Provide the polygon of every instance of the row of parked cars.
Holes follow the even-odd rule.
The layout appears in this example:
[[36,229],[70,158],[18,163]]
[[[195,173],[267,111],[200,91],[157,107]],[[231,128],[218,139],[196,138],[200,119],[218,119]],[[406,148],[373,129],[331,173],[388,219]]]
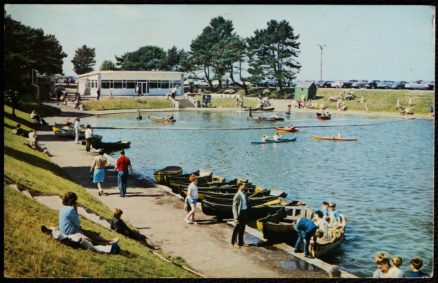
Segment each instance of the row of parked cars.
[[397,81],[375,80],[368,81],[366,80],[352,80],[344,81],[339,80],[335,81],[320,81],[316,82],[316,86],[323,88],[357,88],[380,89],[408,89],[429,90],[433,90],[435,85],[434,81],[428,82],[422,80],[409,82],[403,81]]

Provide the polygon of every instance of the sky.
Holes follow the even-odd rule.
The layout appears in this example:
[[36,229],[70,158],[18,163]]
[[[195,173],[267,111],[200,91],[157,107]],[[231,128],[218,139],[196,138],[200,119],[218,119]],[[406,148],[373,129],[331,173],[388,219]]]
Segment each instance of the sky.
[[96,49],[96,61],[95,70],[99,69],[102,62],[108,60],[115,62],[115,55],[119,56],[148,45],[158,46],[166,50],[173,46],[189,51],[191,41],[195,39],[210,22],[213,17],[221,16],[232,21],[237,34],[242,37],[251,37],[256,29],[265,29],[269,20],[286,20],[294,29],[294,33],[299,35],[300,53],[297,61],[303,66],[297,75],[297,80],[319,80],[321,69],[321,50],[318,44],[324,45],[322,75],[323,80],[375,79],[382,80],[435,80],[435,7],[431,6],[341,5],[175,5],[103,5],[79,4],[60,5],[38,4],[25,5],[17,4],[7,4],[4,9],[13,19],[33,28],[42,28],[45,34],[53,34],[59,40],[64,52],[68,55],[64,60],[63,69],[65,75],[75,75],[71,61],[77,49],[84,45]]

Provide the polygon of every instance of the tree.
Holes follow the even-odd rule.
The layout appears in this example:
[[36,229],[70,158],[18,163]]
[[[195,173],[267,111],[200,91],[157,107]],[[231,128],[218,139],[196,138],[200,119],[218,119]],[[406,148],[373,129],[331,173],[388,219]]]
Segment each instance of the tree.
[[85,45],[84,45],[80,48],[76,49],[74,58],[70,61],[72,62],[74,66],[74,70],[78,75],[86,73],[93,71],[93,66],[94,66],[96,62],[94,58],[95,58],[95,48],[90,48]]
[[116,68],[113,62],[108,60],[104,60],[106,61],[103,61],[100,67],[101,72],[102,71],[107,70],[116,70]]
[[178,50],[176,46],[173,46],[172,48],[167,51],[166,62],[166,70],[173,71],[179,71],[182,69],[181,66],[181,61],[182,55],[184,52],[184,50]]
[[133,52],[128,52],[121,56],[120,57],[116,56],[117,64],[115,65],[120,66],[120,70],[138,70],[142,71],[157,70],[161,70],[166,69],[167,63],[166,56],[166,52],[162,48],[155,46],[144,46]]
[[19,22],[12,19],[9,15],[5,15],[4,26],[4,64],[5,88],[14,92],[16,90],[20,92],[24,92],[30,88],[32,83],[33,74],[37,73],[47,76],[53,75],[58,73],[62,73],[63,58],[67,56],[62,50],[62,47],[57,39],[52,35],[45,35],[42,29],[34,29],[24,25]]
[[237,36],[234,32],[232,21],[226,20],[222,17],[216,17],[211,20],[209,26],[205,27],[200,35],[191,42],[191,52],[192,58],[197,70],[202,70],[204,73],[204,77],[212,88],[212,79],[214,78],[219,81],[219,87],[222,87],[222,79],[226,73],[230,70],[231,65],[236,62],[236,58],[235,54],[238,40]]
[[248,49],[249,63],[250,67],[248,71],[252,76],[252,81],[259,81],[262,79],[272,79],[276,81],[277,85],[280,89],[280,95],[283,95],[283,88],[284,84],[289,82],[294,79],[301,66],[296,60],[299,54],[299,47],[300,43],[298,41],[299,35],[295,35],[293,29],[286,20],[279,22],[272,20],[267,23],[267,29],[256,30],[253,37],[248,38]]

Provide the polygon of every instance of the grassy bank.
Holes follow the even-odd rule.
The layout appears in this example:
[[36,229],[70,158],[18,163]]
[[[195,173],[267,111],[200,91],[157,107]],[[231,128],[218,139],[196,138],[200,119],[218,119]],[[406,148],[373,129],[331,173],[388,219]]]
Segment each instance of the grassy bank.
[[[235,98],[224,98],[212,97],[212,105],[216,106],[218,108],[236,108],[236,102]],[[253,99],[245,99],[244,97],[244,106],[246,107],[250,107],[254,108],[258,105],[258,101],[257,101]]]
[[[137,242],[102,227],[81,217],[81,226],[86,229],[100,232],[102,236],[108,239],[119,237],[123,252],[118,255],[97,254],[87,250],[75,249],[65,246],[54,240],[40,231],[40,225],[57,226],[58,222],[58,212],[42,205],[6,185],[4,189],[4,274],[8,277],[75,277],[106,278],[110,277],[119,278],[152,278],[169,277],[186,278],[194,275],[175,265],[164,261],[152,253],[149,249]],[[18,123],[22,124],[24,130],[30,130],[34,126],[27,113],[16,109],[16,117],[12,117],[10,107],[4,105],[4,175],[15,182],[29,187],[34,194],[62,196],[66,191],[74,191],[78,196],[80,205],[108,219],[112,216],[110,210],[96,199],[88,194],[82,187],[69,180],[58,166],[51,162],[50,158],[38,151],[33,150],[22,144],[26,138],[11,134],[11,129]],[[38,112],[38,106],[34,105]]]
[[102,99],[98,101],[96,100],[89,100],[83,101],[84,105],[91,110],[107,110],[130,109],[151,109],[172,108],[173,106],[169,100],[160,98],[144,98],[130,97],[128,98],[124,98]]
[[[379,112],[398,113],[399,111],[395,106],[398,98],[402,107],[410,107],[415,114],[428,114],[430,105],[434,105],[435,101],[435,95],[434,91],[412,90],[389,90],[367,89],[355,89],[353,91],[356,96],[355,100],[348,101],[344,101],[349,109],[347,110],[365,111],[365,104],[357,102],[363,95],[370,112]],[[334,89],[318,88],[317,93],[318,99],[313,101],[319,104],[323,103],[329,109],[336,109],[336,103],[328,103],[328,98],[331,96],[340,96],[346,89]],[[411,107],[407,104],[410,96],[414,105]]]

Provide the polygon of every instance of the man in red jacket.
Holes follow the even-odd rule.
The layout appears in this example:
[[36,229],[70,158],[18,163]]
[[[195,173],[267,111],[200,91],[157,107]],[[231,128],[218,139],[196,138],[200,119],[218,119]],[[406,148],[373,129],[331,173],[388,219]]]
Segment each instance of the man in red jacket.
[[121,152],[120,150],[120,157],[117,159],[115,169],[118,173],[117,179],[118,183],[118,187],[120,192],[120,197],[125,197],[127,184],[128,176],[128,174],[133,172],[130,160],[125,155],[125,153],[123,149]]

